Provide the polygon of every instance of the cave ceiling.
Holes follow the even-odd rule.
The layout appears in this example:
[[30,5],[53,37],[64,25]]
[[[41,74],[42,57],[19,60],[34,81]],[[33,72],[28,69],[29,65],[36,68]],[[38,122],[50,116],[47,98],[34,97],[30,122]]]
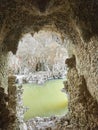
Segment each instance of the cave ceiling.
[[96,36],[98,35],[98,1],[96,0],[48,0],[0,0],[0,44],[2,44],[2,43],[7,46],[9,52],[11,50],[16,50],[18,41],[22,35],[22,34],[30,32],[31,33],[37,32],[42,29],[46,26],[50,28],[55,27],[59,33],[68,35],[70,38],[74,39],[76,36],[78,32],[76,28],[79,28],[81,31],[81,35],[86,42],[90,40],[91,37]]

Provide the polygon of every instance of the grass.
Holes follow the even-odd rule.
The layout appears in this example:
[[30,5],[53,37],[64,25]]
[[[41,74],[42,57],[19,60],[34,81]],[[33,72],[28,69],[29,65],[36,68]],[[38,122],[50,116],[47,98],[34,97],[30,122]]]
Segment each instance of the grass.
[[66,113],[67,109],[68,102],[66,94],[62,93],[61,90],[64,86],[63,85],[63,80],[50,80],[52,81],[47,81],[43,86],[34,84],[26,84],[23,86],[24,88],[23,100],[25,107],[26,105],[29,109],[25,114],[25,120],[27,120],[34,117],[39,116],[41,117],[55,115],[60,115]]

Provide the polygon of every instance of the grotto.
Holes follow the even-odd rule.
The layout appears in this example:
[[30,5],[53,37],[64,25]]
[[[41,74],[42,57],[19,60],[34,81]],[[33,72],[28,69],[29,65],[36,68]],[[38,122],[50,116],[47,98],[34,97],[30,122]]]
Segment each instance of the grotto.
[[[67,79],[64,83],[64,87],[69,94],[69,103],[68,107],[69,111],[67,115],[61,119],[61,123],[55,130],[98,130],[98,21],[98,0],[9,0],[0,0],[0,130],[29,130],[26,125],[23,121],[19,124],[17,121],[17,108],[19,104],[16,99],[17,97],[21,101],[19,96],[23,92],[20,85],[17,91],[14,84],[15,78],[16,77],[12,76],[8,77],[8,68],[7,64],[8,60],[8,52],[11,51],[15,54],[17,50],[18,43],[22,36],[27,33],[34,35],[34,33],[43,30],[49,30],[60,33],[63,41],[66,37],[67,42],[66,43],[66,48],[70,57],[64,61],[68,68]],[[46,128],[46,130],[54,130],[51,128]],[[19,126],[23,123],[24,128]],[[65,121],[67,123],[65,126]]]

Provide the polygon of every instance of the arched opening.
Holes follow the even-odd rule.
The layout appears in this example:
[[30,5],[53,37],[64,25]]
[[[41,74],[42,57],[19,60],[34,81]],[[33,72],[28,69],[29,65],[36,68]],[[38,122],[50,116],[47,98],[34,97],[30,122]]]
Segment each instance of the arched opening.
[[[63,34],[63,38],[66,38],[66,34],[72,42],[67,42],[66,45],[68,52],[71,56],[65,61],[69,69],[67,74],[68,80],[64,84],[70,98],[69,103],[69,113],[64,118],[60,120],[60,123],[57,122],[59,128],[53,128],[56,130],[68,129],[75,130],[97,130],[98,128],[98,87],[98,21],[98,2],[95,0],[88,1],[72,0],[49,0],[44,3],[41,2],[44,0],[35,0],[37,1],[29,0],[13,0],[0,0],[0,128],[6,130],[4,129],[10,130],[19,129],[23,130],[27,129],[22,119],[16,117],[20,115],[20,109],[22,106],[20,101],[22,92],[21,85],[16,90],[15,81],[15,77],[11,76],[8,80],[7,61],[7,57],[8,51],[13,51],[11,52],[16,53],[17,47],[18,42],[22,34],[27,33],[32,33],[37,32],[42,29],[46,26],[50,27],[51,26],[55,26],[59,32]],[[51,129],[50,126],[48,126],[48,129]],[[18,103],[18,108],[17,106]],[[23,114],[23,109],[22,112]]]
[[[13,55],[10,51],[9,58],[9,75],[13,73],[16,77],[16,83],[19,84],[23,84],[24,93],[23,94],[23,98],[24,106],[26,107],[27,111],[24,118],[27,122],[27,120],[32,120],[32,125],[35,119],[39,117],[39,122],[40,124],[40,119],[49,118],[53,117],[58,119],[66,115],[66,114],[68,110],[68,96],[63,83],[68,78],[66,77],[67,71],[67,66],[65,65],[65,61],[68,57],[68,54],[64,42],[67,40],[62,40],[60,34],[57,33],[57,32],[42,30],[32,36],[30,33],[25,34],[20,40],[19,43],[17,50],[16,55]],[[36,122],[36,128],[37,126],[37,122]],[[47,119],[47,123],[49,122]]]

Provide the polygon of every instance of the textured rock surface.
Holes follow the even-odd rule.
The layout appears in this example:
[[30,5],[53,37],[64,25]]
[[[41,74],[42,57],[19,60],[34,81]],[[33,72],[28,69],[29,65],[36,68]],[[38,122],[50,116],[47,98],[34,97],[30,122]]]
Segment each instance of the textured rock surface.
[[2,48],[0,48],[0,83],[1,87],[5,88],[5,91],[7,91],[8,83],[8,74],[7,69],[8,71],[7,66],[7,52],[2,50]]
[[8,99],[9,101],[8,95],[4,93],[4,88],[0,87],[0,130],[7,130],[5,129],[10,130],[11,130],[12,127],[13,129],[12,125],[15,120],[15,117],[13,113],[12,114],[12,110],[8,107]]
[[14,76],[9,76],[8,79],[8,95],[9,99],[8,103],[8,107],[11,111],[10,115],[11,114],[15,115],[14,116],[13,124],[11,121],[9,125],[9,130],[12,129],[14,130],[16,127],[16,111],[17,113],[16,108],[16,104],[17,106],[16,102],[17,104],[16,99],[16,88],[15,81],[16,77]]
[[10,76],[8,80],[9,87],[8,88],[8,96],[9,98],[8,107],[11,111],[10,114],[13,114],[15,119],[13,123],[11,122],[10,122],[11,124],[9,126],[9,130],[19,130],[17,129],[22,130],[27,130],[26,124],[24,122],[24,115],[25,109],[23,103],[22,97],[23,91],[22,85],[16,86],[15,83],[16,77],[14,76]]
[[[3,44],[3,48],[7,48],[8,51],[12,51],[15,53],[17,49],[18,42],[20,38],[23,34],[28,32],[33,34],[38,31],[42,29],[49,29],[61,33],[63,40],[66,37],[71,40],[71,43],[68,42],[68,50],[70,55],[75,55],[76,59],[76,66],[69,67],[67,88],[69,93],[70,100],[69,105],[71,121],[74,125],[79,125],[80,130],[98,130],[98,112],[97,114],[98,108],[98,21],[98,1],[96,0],[59,0],[35,0],[37,1],[31,0],[0,0],[0,49]],[[5,87],[3,78],[1,78],[5,71],[1,71],[5,68],[0,66],[0,79],[3,87]],[[2,64],[5,57],[0,59],[1,60],[0,64]]]
[[49,117],[45,117],[43,118],[37,117],[26,122],[27,124],[28,130],[62,130],[66,128],[66,130],[67,130],[67,128],[69,125],[67,118],[66,120],[65,117],[60,117],[55,116],[48,118]]
[[27,130],[27,127],[24,121],[24,118],[25,108],[23,104],[23,99],[22,98],[23,94],[23,90],[22,85],[18,85],[20,86],[17,86],[17,94],[16,95],[17,99],[16,103],[17,103],[16,107],[17,113],[16,112],[17,122],[17,129],[22,130]]
[[74,56],[71,58],[66,60],[66,64],[69,66],[68,75],[67,73],[68,79],[69,80],[64,83],[65,84],[65,88],[70,96],[69,103],[69,113],[70,123],[74,125],[72,126],[78,126],[76,127],[81,128],[81,130],[93,130],[91,129],[95,130],[98,129],[98,105],[97,101],[93,98],[88,90],[87,85],[87,83],[83,75],[79,75],[75,65],[76,65],[75,56]]

